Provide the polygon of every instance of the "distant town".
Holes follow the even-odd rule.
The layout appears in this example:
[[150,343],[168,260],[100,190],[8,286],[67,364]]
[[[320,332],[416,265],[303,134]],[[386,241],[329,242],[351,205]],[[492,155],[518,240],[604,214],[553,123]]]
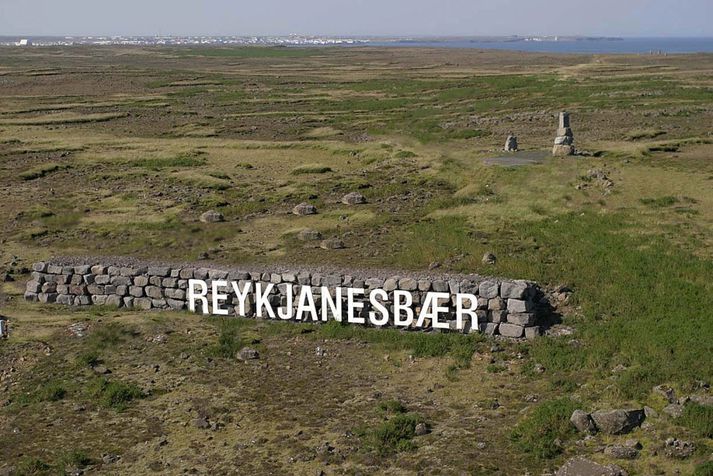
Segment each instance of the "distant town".
[[554,41],[619,40],[621,38],[597,37],[530,36],[486,37],[343,37],[299,35],[275,36],[175,36],[168,36],[32,36],[20,37],[0,36],[0,46],[17,46],[21,47],[36,46],[108,45],[150,46],[211,45],[219,46],[226,45],[307,46],[356,45],[374,43],[402,43],[427,41],[432,42],[460,40],[464,41],[493,42],[531,42]]

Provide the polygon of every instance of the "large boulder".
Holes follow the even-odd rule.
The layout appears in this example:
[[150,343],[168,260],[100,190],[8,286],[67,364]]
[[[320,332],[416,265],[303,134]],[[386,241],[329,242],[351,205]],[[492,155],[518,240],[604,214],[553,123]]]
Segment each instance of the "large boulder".
[[591,418],[599,431],[609,434],[624,434],[629,432],[641,425],[645,418],[644,409],[629,410],[621,409],[614,410],[602,410],[596,411],[591,414]]
[[204,223],[209,223],[222,222],[224,221],[224,217],[222,213],[212,210],[210,210],[203,213],[200,217],[200,221]]
[[576,457],[567,461],[555,474],[557,476],[627,476],[627,473],[623,469],[616,465],[602,465],[582,457]]

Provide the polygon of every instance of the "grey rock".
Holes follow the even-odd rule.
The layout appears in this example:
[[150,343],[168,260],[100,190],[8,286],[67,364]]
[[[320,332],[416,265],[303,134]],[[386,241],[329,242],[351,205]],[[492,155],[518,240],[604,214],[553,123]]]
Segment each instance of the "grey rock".
[[526,327],[534,325],[536,321],[535,313],[523,312],[510,312],[507,316],[507,322],[512,324],[516,324],[520,326]]
[[506,337],[519,338],[523,337],[524,333],[524,327],[518,325],[507,323],[501,323],[499,326],[499,334]]
[[418,283],[415,279],[409,278],[403,278],[399,280],[399,289],[407,291],[414,291],[418,289]]
[[682,404],[672,403],[663,408],[662,411],[668,415],[674,418],[678,418],[682,416],[684,408]]
[[314,241],[322,239],[322,235],[319,231],[311,229],[303,229],[297,234],[297,238],[301,241]]
[[479,297],[489,299],[498,297],[500,288],[500,284],[496,281],[485,281],[479,284],[478,291]]
[[579,409],[574,411],[570,418],[570,421],[575,427],[579,432],[586,432],[592,434],[596,432],[596,427],[590,415],[582,410]]
[[503,281],[501,284],[500,296],[505,299],[524,299],[528,296],[529,292],[529,287],[527,283],[523,281]]
[[200,215],[200,221],[204,223],[211,223],[222,222],[224,221],[224,217],[222,213],[213,210],[209,210]]
[[245,347],[238,352],[237,357],[240,361],[254,360],[259,358],[259,354],[257,350],[247,347]]
[[418,436],[422,436],[428,434],[429,432],[428,426],[424,423],[417,423],[415,427],[415,435]]
[[510,313],[527,313],[535,309],[534,303],[528,300],[515,299],[509,298],[507,301],[507,308]]
[[168,267],[151,266],[153,267],[148,267],[148,271],[147,269],[148,274],[154,276],[167,277],[170,275],[171,269]]
[[364,204],[367,202],[365,197],[361,194],[357,192],[350,192],[342,197],[341,201],[343,204],[350,205]]
[[341,239],[335,238],[332,238],[324,240],[320,243],[320,248],[328,250],[342,249],[345,248],[345,244]]
[[525,338],[528,339],[533,339],[541,335],[542,335],[542,331],[540,327],[538,326],[532,326],[530,327],[526,327],[525,330]]
[[641,425],[645,418],[643,409],[630,410],[620,409],[613,410],[599,410],[592,413],[591,416],[598,430],[607,434],[624,434],[629,432]]
[[692,455],[695,450],[695,445],[689,441],[685,441],[674,438],[669,438],[665,441],[664,452],[668,457],[678,459],[683,459],[687,458]]
[[482,260],[481,260],[483,264],[494,265],[496,264],[497,260],[497,259],[496,255],[491,252],[488,252],[483,255]]
[[556,157],[569,156],[574,155],[575,151],[574,147],[571,145],[564,145],[558,144],[553,146],[552,155]]
[[388,292],[395,291],[398,287],[399,277],[393,277],[386,279],[383,284],[383,289]]
[[635,448],[628,447],[621,445],[609,445],[604,450],[604,454],[613,458],[620,459],[634,459],[638,457],[639,451]]
[[313,205],[304,202],[295,206],[292,211],[293,214],[302,216],[316,214],[318,209]]
[[432,283],[432,287],[434,292],[438,292],[442,293],[445,292],[449,292],[449,286],[447,282],[442,280],[434,280]]

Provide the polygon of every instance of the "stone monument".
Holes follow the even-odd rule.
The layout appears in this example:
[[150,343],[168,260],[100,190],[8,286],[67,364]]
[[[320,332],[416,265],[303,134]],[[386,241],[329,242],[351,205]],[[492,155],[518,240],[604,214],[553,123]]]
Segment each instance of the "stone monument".
[[514,152],[518,150],[518,146],[517,137],[511,134],[507,136],[507,137],[504,149],[507,152]]
[[568,112],[560,112],[559,117],[559,126],[557,132],[557,137],[555,138],[553,150],[553,156],[565,156],[574,155],[575,151],[573,134],[570,125],[570,116]]

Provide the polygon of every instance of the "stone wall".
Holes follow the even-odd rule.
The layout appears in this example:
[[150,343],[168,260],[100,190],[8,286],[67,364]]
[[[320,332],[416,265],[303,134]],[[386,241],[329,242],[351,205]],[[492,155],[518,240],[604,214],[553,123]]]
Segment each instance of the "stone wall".
[[[311,286],[315,295],[319,294],[321,285],[331,290],[337,287],[365,288],[367,296],[372,289],[384,289],[388,294],[387,308],[396,289],[410,292],[413,297],[413,309],[417,315],[421,304],[427,292],[450,293],[449,316],[454,317],[455,293],[470,293],[478,296],[478,330],[466,325],[466,332],[480,331],[490,335],[500,335],[513,338],[531,338],[541,333],[543,318],[539,303],[543,294],[536,284],[530,281],[489,278],[476,275],[422,275],[414,273],[392,277],[382,271],[358,271],[348,274],[342,271],[304,268],[297,270],[271,268],[248,271],[219,266],[172,265],[145,263],[130,259],[81,259],[59,258],[45,262],[33,264],[32,278],[27,284],[25,295],[26,300],[77,306],[100,305],[146,310],[154,309],[183,310],[188,308],[186,297],[189,279],[200,279],[209,282],[220,279],[239,282],[241,286],[248,282],[275,285],[269,302],[276,307],[284,305],[286,284]],[[254,299],[248,305],[248,317],[254,316]],[[362,312],[369,312],[368,298],[364,298],[366,305]],[[237,305],[237,299],[233,296],[230,304]]]

